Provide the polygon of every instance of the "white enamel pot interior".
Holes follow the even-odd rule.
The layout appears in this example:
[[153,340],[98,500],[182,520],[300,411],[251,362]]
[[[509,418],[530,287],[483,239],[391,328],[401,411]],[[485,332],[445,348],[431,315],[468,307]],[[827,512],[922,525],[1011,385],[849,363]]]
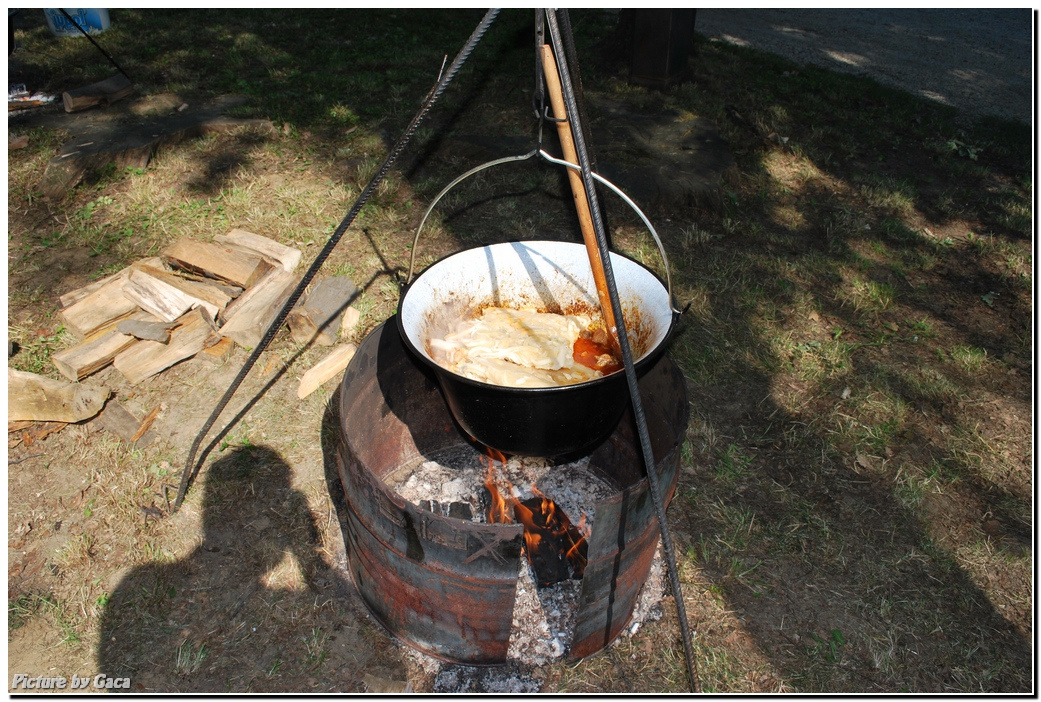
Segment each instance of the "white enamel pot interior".
[[[513,388],[487,384],[458,375],[436,364],[428,350],[428,338],[442,337],[459,321],[488,306],[516,308],[533,307],[541,311],[570,313],[598,309],[599,305],[589,261],[583,244],[558,241],[524,241],[497,244],[460,251],[436,262],[420,273],[404,292],[399,303],[397,322],[408,349],[435,372],[452,414],[467,433],[481,443],[508,454],[550,456],[569,454],[592,448],[612,432],[628,403],[628,391],[623,372],[579,384],[548,388]],[[660,278],[643,265],[612,251],[611,263],[637,371],[657,357],[669,336],[675,320],[668,291]]]

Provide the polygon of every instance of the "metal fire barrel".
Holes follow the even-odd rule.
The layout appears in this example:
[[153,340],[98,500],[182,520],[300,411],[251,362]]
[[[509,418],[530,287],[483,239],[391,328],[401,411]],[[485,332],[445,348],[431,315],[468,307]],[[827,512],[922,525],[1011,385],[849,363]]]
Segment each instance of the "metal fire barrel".
[[[340,389],[338,469],[347,502],[345,537],[350,574],[371,613],[394,635],[420,651],[443,660],[472,665],[492,665],[506,662],[522,551],[521,525],[481,524],[431,513],[402,498],[389,486],[429,459],[446,466],[462,467],[483,461],[484,451],[455,424],[433,373],[408,353],[392,318],[373,331],[361,344],[346,370]],[[628,412],[610,437],[590,453],[590,465],[618,485],[618,492],[596,504],[570,657],[578,659],[599,651],[618,636],[630,619],[653,560],[659,533],[643,468],[635,426]],[[668,503],[675,491],[680,451],[689,415],[684,379],[675,364],[664,355],[639,381],[658,473]]]

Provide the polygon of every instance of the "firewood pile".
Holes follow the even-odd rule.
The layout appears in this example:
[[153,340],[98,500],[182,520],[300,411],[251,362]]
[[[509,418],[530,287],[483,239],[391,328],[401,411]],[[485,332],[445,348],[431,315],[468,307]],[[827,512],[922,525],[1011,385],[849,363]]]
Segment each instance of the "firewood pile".
[[[301,279],[294,271],[301,260],[301,251],[260,235],[236,229],[210,243],[184,237],[163,251],[160,256],[140,260],[112,275],[60,296],[61,314],[67,329],[79,340],[76,345],[52,355],[52,361],[64,377],[75,383],[111,364],[134,386],[179,362],[198,355],[211,361],[227,358],[234,343],[249,350],[256,346]],[[333,345],[344,316],[348,327],[357,321],[357,312],[346,304],[357,291],[347,278],[329,278],[316,284],[309,297],[299,303],[288,321],[294,342]]]
[[[89,420],[105,407],[102,417],[127,441],[139,441],[155,416],[155,411],[144,421],[118,415],[121,408],[108,401],[110,390],[79,382],[112,364],[130,385],[136,385],[193,356],[215,362],[229,358],[235,344],[249,350],[256,347],[302,278],[296,272],[302,251],[237,228],[208,242],[183,237],[156,256],[137,261],[114,274],[60,296],[61,317],[77,343],[52,355],[50,360],[69,383],[9,368],[9,433],[15,430],[26,447],[36,438],[29,428],[47,422],[68,423]],[[294,343],[333,346],[341,333],[347,334],[360,320],[360,313],[349,304],[358,291],[346,277],[330,277],[317,281],[292,310],[286,322]],[[301,376],[297,395],[302,399],[343,370],[353,356],[355,345],[343,342]]]
[[140,260],[110,276],[60,296],[61,315],[67,329],[79,340],[77,344],[53,355],[51,359],[61,374],[74,383],[112,364],[133,386],[181,361],[199,354],[214,360],[227,357],[234,342],[247,348],[254,347],[300,280],[294,273],[302,253],[268,238],[240,230],[234,230],[210,243],[183,237],[157,256]]

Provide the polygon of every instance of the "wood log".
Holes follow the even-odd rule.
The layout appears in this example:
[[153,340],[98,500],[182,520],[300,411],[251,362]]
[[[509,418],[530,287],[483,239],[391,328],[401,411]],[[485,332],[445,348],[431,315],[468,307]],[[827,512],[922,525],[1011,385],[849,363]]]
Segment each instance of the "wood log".
[[269,238],[241,229],[233,229],[225,235],[219,235],[215,237],[215,241],[222,244],[236,247],[257,253],[280,265],[288,272],[294,272],[302,257],[302,252],[298,249],[287,246]]
[[234,343],[232,339],[228,338],[222,338],[219,342],[209,347],[204,349],[196,355],[196,358],[215,363],[220,363],[229,359],[234,348]]
[[217,287],[181,278],[177,275],[149,267],[144,266],[132,272],[123,287],[124,294],[144,310],[154,315],[164,322],[172,322],[194,307],[201,307],[207,311],[212,319],[226,307],[231,298]]
[[361,314],[357,309],[352,306],[349,306],[344,313],[341,324],[341,332],[346,335],[350,333],[359,323],[361,318]]
[[94,420],[100,428],[128,443],[136,443],[139,447],[143,448],[150,444],[156,437],[156,432],[148,431],[155,416],[150,414],[151,420],[146,416],[146,421],[138,420],[135,416],[116,401],[110,401],[106,406],[104,411]]
[[323,384],[337,375],[346,368],[356,351],[356,346],[350,342],[336,348],[303,375],[300,380],[298,390],[298,398],[302,399],[308,396]]
[[290,313],[287,320],[292,339],[298,343],[308,343],[313,340],[318,345],[331,346],[335,343],[341,324],[343,312],[352,298],[357,294],[357,289],[351,281],[344,277],[332,277],[319,281],[303,303],[297,305]]
[[77,339],[83,340],[102,332],[107,327],[113,326],[120,320],[128,317],[138,310],[136,303],[123,294],[124,280],[117,275],[92,292],[60,312],[66,326]]
[[8,367],[8,422],[23,420],[64,422],[70,423],[83,421],[97,415],[110,395],[110,389],[103,387],[55,380],[37,374],[19,371]]
[[148,266],[165,271],[169,270],[160,257],[150,257],[136,262],[111,275],[93,282],[87,285],[64,294],[59,297],[60,306],[65,309],[115,279],[126,280],[131,271],[143,266]]
[[65,111],[69,113],[89,108],[98,105],[107,106],[125,97],[133,92],[133,85],[129,78],[120,73],[102,81],[63,93],[63,102]]
[[203,242],[190,238],[183,238],[176,242],[162,253],[163,258],[173,266],[211,277],[247,289],[274,267],[262,255],[213,243]]
[[264,277],[226,308],[223,314],[223,325],[220,329],[221,336],[233,339],[236,343],[246,348],[252,348],[257,345],[286,302],[299,281],[299,277],[280,268],[273,268]]
[[108,366],[116,356],[138,341],[134,336],[112,330],[95,338],[80,343],[52,355],[50,359],[62,375],[71,381],[76,382]]
[[202,309],[197,308],[188,312],[178,320],[178,326],[172,330],[170,341],[166,344],[154,341],[139,341],[114,359],[113,364],[127,380],[130,384],[135,385],[177,363],[194,355],[216,340],[212,323]]

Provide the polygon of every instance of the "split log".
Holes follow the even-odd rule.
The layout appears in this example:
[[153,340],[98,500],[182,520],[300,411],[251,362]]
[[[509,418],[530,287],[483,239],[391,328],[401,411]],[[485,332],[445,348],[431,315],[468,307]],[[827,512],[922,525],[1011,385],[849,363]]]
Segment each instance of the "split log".
[[348,343],[336,348],[301,377],[298,389],[298,398],[302,399],[308,396],[323,384],[337,375],[346,368],[356,351],[356,345]]
[[201,307],[207,311],[213,320],[227,305],[232,298],[217,287],[184,279],[172,273],[167,273],[151,267],[144,266],[132,272],[123,287],[124,294],[144,310],[154,315],[164,322],[172,322],[194,307]]
[[341,330],[343,334],[348,334],[357,326],[361,318],[361,314],[357,309],[352,306],[349,306],[344,313],[341,324]]
[[253,348],[257,345],[286,302],[299,281],[299,277],[280,268],[273,268],[264,277],[227,307],[222,314],[223,324],[220,329],[221,336],[233,339],[236,343],[246,348]]
[[294,271],[302,258],[302,254],[300,250],[282,244],[272,239],[240,229],[233,229],[225,235],[217,235],[214,240],[222,244],[244,249],[261,255],[270,260],[279,264],[288,272]]
[[126,297],[123,293],[124,280],[117,275],[100,287],[63,310],[61,314],[66,326],[78,340],[83,340],[104,331],[105,327],[113,326],[121,320],[136,312],[138,308],[134,301]]
[[136,443],[139,447],[143,448],[150,444],[156,437],[156,433],[149,430],[155,414],[150,414],[145,421],[139,420],[119,403],[111,400],[106,406],[104,411],[99,415],[95,421],[100,428],[128,443]]
[[297,305],[290,313],[287,320],[292,339],[298,343],[307,343],[313,341],[318,345],[331,346],[335,343],[341,323],[341,313],[358,291],[351,281],[344,277],[332,277],[319,281],[303,303]]
[[165,263],[158,257],[151,257],[135,262],[116,273],[64,294],[59,297],[60,306],[64,309],[77,302],[117,278],[124,281],[128,278],[131,271],[143,266],[148,266],[162,270],[168,270]]
[[108,366],[115,357],[138,341],[134,336],[122,333],[117,330],[112,330],[94,338],[80,343],[52,355],[51,360],[62,375],[71,381],[76,382]]
[[116,74],[108,79],[86,86],[63,93],[63,104],[67,113],[83,110],[98,105],[107,106],[127,96],[133,92],[133,85],[129,78],[121,74]]
[[114,359],[113,364],[127,380],[130,384],[135,385],[177,363],[194,355],[217,340],[212,323],[202,309],[197,308],[183,315],[178,321],[178,326],[172,330],[170,341],[166,344],[153,341],[139,341]]
[[8,421],[24,420],[64,422],[70,423],[83,421],[96,415],[102,408],[111,393],[107,388],[77,383],[69,383],[52,379],[32,373],[19,371],[8,368]]
[[262,255],[218,244],[199,241],[191,238],[183,238],[176,242],[162,253],[163,258],[173,266],[220,280],[242,288],[249,288],[273,267]]
[[204,349],[196,355],[196,358],[215,363],[220,363],[229,359],[234,348],[234,343],[232,339],[228,338],[222,338],[218,343]]

